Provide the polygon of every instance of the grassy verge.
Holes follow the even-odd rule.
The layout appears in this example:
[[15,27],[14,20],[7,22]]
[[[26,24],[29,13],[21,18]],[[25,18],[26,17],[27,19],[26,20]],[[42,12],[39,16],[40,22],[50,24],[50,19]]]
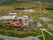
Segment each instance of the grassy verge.
[[10,30],[0,30],[0,35],[4,35],[14,37],[21,37],[19,38],[30,36],[36,36],[41,35],[41,31],[33,32],[22,31]]
[[[53,37],[44,31],[45,40],[53,40]],[[41,40],[43,40],[43,35],[42,37],[37,37]],[[47,30],[50,31],[52,34],[53,32],[52,30]]]
[[43,37],[37,37],[42,40],[43,40]]
[[47,23],[52,24],[53,24],[53,21],[47,21]]
[[52,33],[53,33],[53,30],[47,30]]
[[44,31],[45,39],[46,40],[53,40],[53,37],[49,35],[49,34]]
[[41,20],[41,18],[40,20],[38,16],[37,18],[38,22],[40,22],[43,26],[43,27],[47,29],[48,27],[48,26],[45,21]]
[[0,37],[0,40],[4,40],[5,39],[1,39]]

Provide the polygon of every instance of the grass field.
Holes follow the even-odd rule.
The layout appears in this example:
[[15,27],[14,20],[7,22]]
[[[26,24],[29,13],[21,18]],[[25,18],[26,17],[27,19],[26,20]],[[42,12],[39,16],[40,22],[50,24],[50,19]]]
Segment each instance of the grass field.
[[20,37],[21,38],[29,36],[36,36],[41,35],[41,31],[39,30],[35,32],[31,31],[33,32],[22,31],[10,30],[0,30],[0,35],[4,35],[14,37]]
[[53,30],[47,30],[50,31],[52,34],[53,32]]
[[4,40],[5,39],[0,39],[0,40]]
[[[3,5],[5,6],[0,6],[0,16],[5,15],[9,13],[14,12],[18,13],[18,15],[23,16],[21,15],[26,15],[31,16],[31,17],[34,21],[42,23],[43,26],[46,30],[48,27],[48,26],[46,22],[40,19],[39,18],[39,17],[43,17],[44,16],[52,19],[53,20],[53,9],[52,11],[50,10],[51,11],[47,10],[43,9],[44,10],[38,10],[40,9],[36,10],[35,8],[35,12],[30,13],[32,12],[24,12],[21,10],[22,11],[18,10],[14,10],[15,8],[20,7],[21,7],[22,6],[15,5],[8,5],[10,6],[6,5],[7,6]],[[31,27],[35,29],[37,28],[37,31],[33,32],[34,31],[30,32],[24,31],[10,30],[6,30],[6,28],[7,26],[3,24],[3,26],[0,25],[0,34],[3,35],[15,37],[19,37],[23,38],[21,37],[32,36],[37,36],[42,35],[42,33],[38,27],[36,26],[38,25],[34,26]],[[45,38],[45,40],[53,40],[53,36],[52,38],[48,33],[44,32]],[[23,8],[24,7],[29,6],[30,8],[30,5],[24,5],[26,4],[22,5]],[[53,25],[53,21],[51,21],[47,22],[50,24],[51,22]],[[43,37],[38,37],[42,40],[43,40]],[[52,34],[53,32],[52,30],[49,30]],[[4,22],[7,20],[3,21]],[[32,4],[31,3],[31,5],[32,5]],[[35,27],[36,28],[34,28],[34,27]]]
[[45,40],[53,40],[53,37],[48,34],[49,33],[44,32],[45,38]]
[[[40,40],[53,40],[53,37],[44,31],[44,37],[43,36],[39,37],[38,38],[42,39]],[[52,31],[51,29],[50,31]],[[43,38],[45,37],[45,39]]]
[[53,21],[47,21],[48,24],[53,24]]

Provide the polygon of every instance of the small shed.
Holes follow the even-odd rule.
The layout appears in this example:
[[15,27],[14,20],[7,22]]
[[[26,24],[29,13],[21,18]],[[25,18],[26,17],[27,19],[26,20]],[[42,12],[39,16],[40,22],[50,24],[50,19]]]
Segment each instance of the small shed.
[[14,18],[18,17],[18,14],[16,13],[9,13],[9,17],[10,15],[13,19]]
[[29,17],[25,15],[23,16],[24,20],[23,18],[23,23],[26,24],[27,28],[29,25]]

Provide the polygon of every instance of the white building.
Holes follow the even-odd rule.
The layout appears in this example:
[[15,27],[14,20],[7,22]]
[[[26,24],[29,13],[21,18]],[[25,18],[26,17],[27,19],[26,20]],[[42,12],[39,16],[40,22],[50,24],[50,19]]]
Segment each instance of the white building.
[[24,15],[23,17],[24,19],[23,18],[23,23],[26,24],[27,27],[29,27],[29,17]]
[[9,14],[5,16],[2,16],[1,15],[0,20],[11,19],[16,19],[14,18],[18,17],[17,13],[9,13]]

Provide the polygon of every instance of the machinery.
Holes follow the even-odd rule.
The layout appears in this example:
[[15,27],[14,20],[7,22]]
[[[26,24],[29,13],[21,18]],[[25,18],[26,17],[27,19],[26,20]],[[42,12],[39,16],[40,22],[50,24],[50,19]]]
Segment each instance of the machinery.
[[16,18],[19,20],[17,21],[13,21],[15,22],[9,21],[11,22],[6,22],[6,24],[8,27],[9,25],[11,29],[11,27],[18,28],[23,28],[27,27],[28,29],[29,25],[32,25],[30,24],[34,22],[32,21],[31,21],[29,17],[27,16],[22,16],[24,17],[20,17]]
[[6,26],[11,26],[20,27],[24,27],[26,25],[22,22],[23,20],[23,18],[22,17],[18,17],[18,21],[12,22],[11,21],[6,23],[8,25]]

